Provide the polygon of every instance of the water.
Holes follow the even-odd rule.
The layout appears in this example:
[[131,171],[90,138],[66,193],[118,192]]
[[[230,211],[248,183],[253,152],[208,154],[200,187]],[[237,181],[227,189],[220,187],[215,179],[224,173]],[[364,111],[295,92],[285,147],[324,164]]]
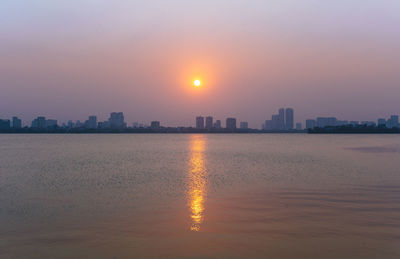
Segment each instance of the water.
[[7,258],[173,258],[177,257],[198,258],[400,258],[400,137],[395,135],[308,135],[304,134],[224,135],[110,135],[0,135],[0,258]]

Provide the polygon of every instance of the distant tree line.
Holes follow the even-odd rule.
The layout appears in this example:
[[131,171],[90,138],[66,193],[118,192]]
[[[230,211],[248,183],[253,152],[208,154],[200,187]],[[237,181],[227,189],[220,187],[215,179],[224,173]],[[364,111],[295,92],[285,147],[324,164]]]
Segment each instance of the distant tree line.
[[308,129],[308,133],[313,134],[393,134],[400,133],[400,129],[396,127],[392,128],[388,128],[384,126],[374,126],[360,125],[356,126],[350,125],[344,125],[342,126],[329,126],[321,128],[319,127],[312,128]]

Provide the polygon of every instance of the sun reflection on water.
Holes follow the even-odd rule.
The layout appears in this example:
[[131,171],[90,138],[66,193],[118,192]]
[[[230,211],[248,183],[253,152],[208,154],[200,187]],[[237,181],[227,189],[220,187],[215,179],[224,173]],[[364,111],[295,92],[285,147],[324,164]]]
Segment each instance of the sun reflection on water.
[[205,141],[203,136],[196,135],[191,137],[190,146],[191,152],[189,170],[189,189],[188,193],[189,199],[189,207],[190,205],[192,223],[190,229],[193,231],[199,231],[202,223],[204,219],[204,206],[206,187],[206,173],[204,153],[205,149]]

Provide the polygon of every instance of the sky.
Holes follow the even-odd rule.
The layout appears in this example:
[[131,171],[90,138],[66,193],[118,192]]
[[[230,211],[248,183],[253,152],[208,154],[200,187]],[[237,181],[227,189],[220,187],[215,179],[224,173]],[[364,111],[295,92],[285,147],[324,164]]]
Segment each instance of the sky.
[[[295,120],[299,122],[319,116],[335,116],[340,119],[357,120],[370,120],[400,113],[400,1],[396,0],[161,0],[63,0],[1,0],[0,5],[0,118],[21,117],[26,124],[39,114],[60,121],[85,120],[90,115],[97,115],[100,120],[106,120],[112,111],[123,111],[128,123],[158,120],[164,125],[177,126],[192,126],[197,115],[213,116],[224,121],[226,117],[235,117],[240,121],[248,121],[250,127],[258,127],[282,106],[295,108]],[[202,80],[201,88],[193,88],[194,79]]]

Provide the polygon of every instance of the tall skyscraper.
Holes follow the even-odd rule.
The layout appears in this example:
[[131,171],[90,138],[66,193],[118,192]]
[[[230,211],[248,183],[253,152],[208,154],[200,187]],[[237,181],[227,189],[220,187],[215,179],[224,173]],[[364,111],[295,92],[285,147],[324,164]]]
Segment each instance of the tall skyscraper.
[[287,130],[290,130],[294,129],[294,110],[291,108],[287,108],[286,111],[286,115],[285,113],[286,118],[286,122],[285,125]]
[[126,124],[124,120],[124,117],[123,112],[114,112],[110,114],[109,123],[109,127],[113,128],[114,129],[121,129],[126,128]]
[[204,117],[200,116],[199,116],[197,117],[196,118],[196,128],[199,129],[204,129]]
[[16,128],[20,128],[22,127],[22,123],[21,119],[20,119],[17,117],[13,117],[12,120],[12,127],[18,129]]
[[230,130],[235,130],[237,128],[236,125],[236,118],[227,118],[226,121],[226,128]]
[[207,118],[206,116],[205,126],[208,130],[212,129],[213,125],[213,118],[212,116],[208,116]]
[[280,130],[284,130],[285,128],[285,112],[284,108],[280,108],[278,114],[279,118],[278,116],[279,120],[278,118],[279,122],[279,128]]

